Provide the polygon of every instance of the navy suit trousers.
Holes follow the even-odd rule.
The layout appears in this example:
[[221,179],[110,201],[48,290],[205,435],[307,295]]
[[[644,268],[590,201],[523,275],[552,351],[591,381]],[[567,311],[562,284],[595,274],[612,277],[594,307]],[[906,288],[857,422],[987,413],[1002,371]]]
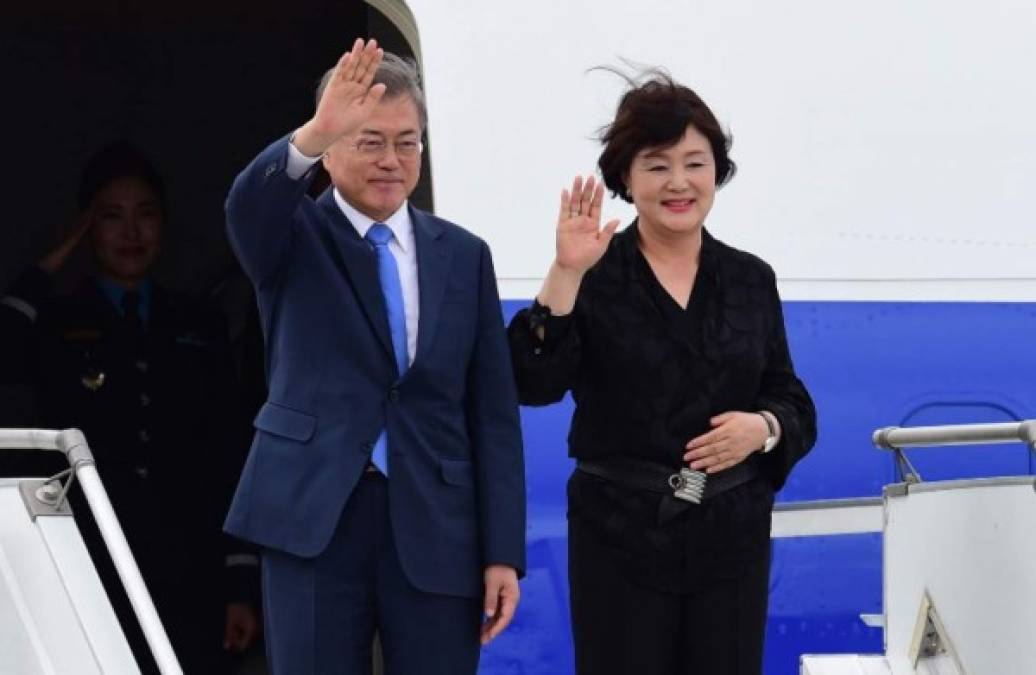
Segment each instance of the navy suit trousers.
[[263,552],[263,580],[268,658],[273,675],[365,675],[371,672],[373,636],[378,632],[383,648],[386,675],[474,675],[478,667],[481,599],[426,593],[413,587],[400,565],[388,508],[388,480],[378,473],[365,473],[350,496],[328,547],[314,558],[304,558],[268,548]]

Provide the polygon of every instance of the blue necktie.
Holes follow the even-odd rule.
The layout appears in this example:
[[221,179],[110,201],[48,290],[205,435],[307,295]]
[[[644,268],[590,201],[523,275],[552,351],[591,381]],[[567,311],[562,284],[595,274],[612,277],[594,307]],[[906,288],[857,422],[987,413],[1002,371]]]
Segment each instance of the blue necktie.
[[[393,236],[391,229],[383,223],[374,223],[367,232],[366,239],[372,244],[377,255],[378,273],[385,305],[398,372],[400,377],[406,372],[408,365],[407,339],[403,295],[397,263],[395,258],[388,246]],[[383,429],[376,442],[372,455],[372,463],[388,477],[387,431]]]

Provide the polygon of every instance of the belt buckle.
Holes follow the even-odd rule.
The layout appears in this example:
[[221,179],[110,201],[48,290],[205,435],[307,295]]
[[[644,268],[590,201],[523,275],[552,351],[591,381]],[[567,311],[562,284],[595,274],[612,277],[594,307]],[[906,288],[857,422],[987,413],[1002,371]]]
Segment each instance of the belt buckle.
[[702,500],[707,476],[705,472],[682,468],[679,473],[674,473],[669,477],[668,482],[673,491],[673,497],[696,504],[700,504]]

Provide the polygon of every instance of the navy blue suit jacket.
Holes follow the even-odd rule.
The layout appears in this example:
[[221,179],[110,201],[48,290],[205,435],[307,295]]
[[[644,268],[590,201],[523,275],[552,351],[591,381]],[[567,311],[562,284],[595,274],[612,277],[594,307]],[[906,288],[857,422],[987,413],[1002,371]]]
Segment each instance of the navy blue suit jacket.
[[398,376],[374,253],[337,206],[330,190],[314,201],[306,195],[313,171],[296,181],[285,173],[289,143],[285,137],[266,148],[235,180],[227,202],[228,230],[233,248],[256,289],[265,338],[269,396],[255,420],[256,435],[224,527],[229,533],[264,546],[305,557],[317,556],[328,544],[345,504],[365,468],[380,430],[387,428],[390,456],[389,501],[394,533],[403,569],[412,583],[423,591],[473,597],[482,594],[482,569],[492,563],[525,568],[525,505],[524,472],[516,393],[490,251],[482,240],[453,224],[411,207],[418,262],[420,309],[416,359],[402,378]]

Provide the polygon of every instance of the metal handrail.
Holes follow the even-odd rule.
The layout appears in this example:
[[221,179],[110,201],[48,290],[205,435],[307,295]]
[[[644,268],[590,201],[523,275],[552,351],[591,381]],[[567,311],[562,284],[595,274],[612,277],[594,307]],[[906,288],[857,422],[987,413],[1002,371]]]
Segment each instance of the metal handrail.
[[60,432],[56,431],[35,429],[0,429],[0,449],[34,449],[58,451],[57,439]]
[[62,452],[67,458],[74,474],[78,478],[90,509],[101,533],[160,672],[164,675],[182,675],[182,671],[111,504],[96,469],[94,459],[84,436],[77,428],[60,431],[32,429],[0,429],[0,449],[34,449]]
[[1036,452],[1036,420],[1026,420],[1021,422],[913,427],[886,427],[875,430],[872,435],[872,441],[877,448],[893,451],[901,474],[908,483],[921,483],[921,476],[909,461],[903,451],[903,448],[942,446],[951,446],[1023,442]]
[[880,448],[892,450],[910,447],[1006,443],[1015,442],[1024,442],[1036,450],[1036,420],[1026,420],[1021,422],[1005,423],[957,425],[915,427],[887,427],[875,430],[872,436],[873,443]]

